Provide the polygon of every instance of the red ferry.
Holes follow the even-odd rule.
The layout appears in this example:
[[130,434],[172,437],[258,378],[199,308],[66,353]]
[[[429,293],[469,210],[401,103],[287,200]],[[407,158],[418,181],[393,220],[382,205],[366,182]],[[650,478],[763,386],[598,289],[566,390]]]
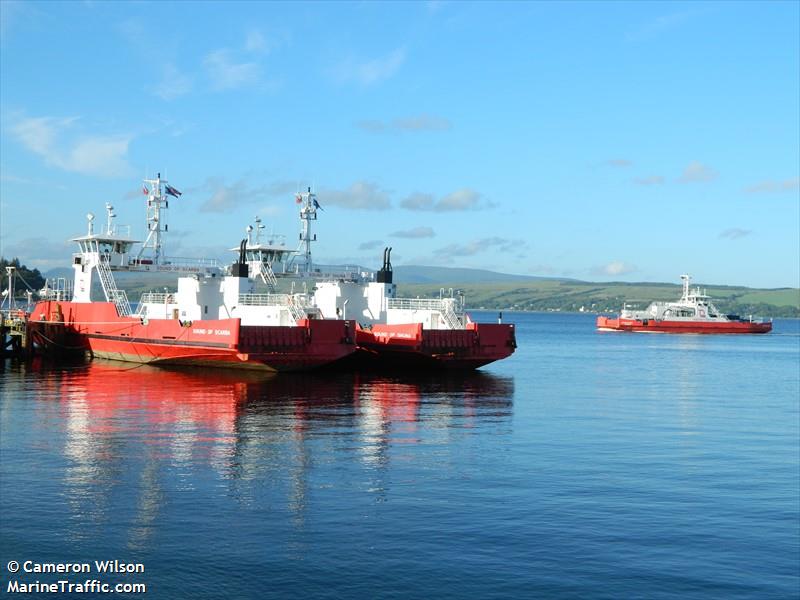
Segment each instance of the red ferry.
[[744,319],[736,315],[727,315],[720,312],[712,303],[709,296],[701,292],[700,288],[690,289],[690,277],[682,274],[683,294],[677,302],[653,302],[643,311],[624,308],[617,317],[598,316],[596,323],[598,329],[606,331],[624,331],[666,333],[720,334],[767,333],[772,330],[772,322],[752,318]]
[[[167,230],[160,212],[168,206],[165,191],[174,196],[179,193],[159,176],[155,180],[144,180],[148,191],[148,237],[138,255],[132,256],[133,245],[138,243],[114,225],[113,207],[107,203],[107,224],[103,231],[95,232],[92,213],[88,215],[88,234],[73,239],[81,250],[73,256],[74,281],[46,287],[42,292],[43,300],[34,305],[29,318],[29,332],[35,344],[53,352],[88,352],[97,357],[149,364],[171,364],[258,369],[273,371],[301,371],[329,365],[355,352],[355,322],[342,319],[319,320],[315,311],[306,309],[304,294],[256,294],[245,257],[246,241],[242,240],[240,256],[227,274],[212,261],[164,258],[160,235]],[[113,273],[119,271],[153,271],[189,273],[178,278],[177,292],[144,293],[134,313],[125,292],[117,287]],[[98,282],[105,300],[93,301],[92,288]],[[151,250],[148,259],[143,254],[146,249]]]
[[390,258],[392,248],[384,248],[383,266],[375,275],[375,281],[347,281],[340,279],[318,282],[314,295],[314,303],[323,316],[353,316],[359,323],[356,334],[359,351],[351,360],[356,360],[363,366],[386,368],[408,368],[474,369],[509,356],[516,350],[515,325],[500,323],[474,323],[464,311],[464,296],[441,292],[439,298],[430,299],[410,298],[397,298]]

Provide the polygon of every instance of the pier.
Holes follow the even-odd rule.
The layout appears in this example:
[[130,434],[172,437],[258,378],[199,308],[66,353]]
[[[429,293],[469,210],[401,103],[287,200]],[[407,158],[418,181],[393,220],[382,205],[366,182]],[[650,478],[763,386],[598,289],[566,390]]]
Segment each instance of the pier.
[[28,358],[31,354],[31,349],[27,315],[22,310],[16,310],[12,311],[4,311],[0,312],[0,339],[2,342],[0,349],[0,358]]

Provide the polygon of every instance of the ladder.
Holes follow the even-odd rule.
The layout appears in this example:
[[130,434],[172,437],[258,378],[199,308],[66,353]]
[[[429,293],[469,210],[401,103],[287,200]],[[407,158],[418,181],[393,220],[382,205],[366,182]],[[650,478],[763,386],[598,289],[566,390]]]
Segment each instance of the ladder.
[[268,290],[271,292],[275,292],[277,287],[277,279],[270,265],[260,260],[259,274],[262,280],[267,286]]
[[97,269],[102,287],[107,300],[114,303],[120,316],[130,316],[132,313],[131,307],[125,291],[117,288],[112,272],[106,260],[101,256],[97,264]]
[[296,323],[307,316],[305,312],[292,296],[289,296],[287,306],[291,314]]
[[440,308],[440,313],[448,328],[452,330],[459,329],[463,329],[463,324],[461,320],[454,310],[452,301],[442,300]]

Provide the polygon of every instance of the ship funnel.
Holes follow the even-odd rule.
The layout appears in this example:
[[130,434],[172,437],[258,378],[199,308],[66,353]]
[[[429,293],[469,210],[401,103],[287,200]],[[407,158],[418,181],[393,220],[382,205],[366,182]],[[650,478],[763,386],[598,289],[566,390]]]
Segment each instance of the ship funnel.
[[376,274],[376,282],[381,283],[387,283],[391,284],[393,276],[391,263],[390,260],[391,247],[385,247],[383,255],[383,264],[381,269]]
[[246,260],[245,252],[247,243],[247,239],[243,239],[240,244],[240,250],[238,262],[233,263],[231,270],[231,276],[247,278],[249,275],[249,269]]

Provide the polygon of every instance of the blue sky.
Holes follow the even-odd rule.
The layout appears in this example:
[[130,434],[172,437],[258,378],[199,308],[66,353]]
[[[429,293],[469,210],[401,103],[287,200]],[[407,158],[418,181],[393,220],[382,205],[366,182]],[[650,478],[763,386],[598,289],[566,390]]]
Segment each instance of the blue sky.
[[86,212],[102,214],[105,201],[142,237],[144,213],[141,179],[160,170],[184,195],[170,204],[168,253],[174,256],[223,255],[258,213],[273,231],[298,239],[294,191],[313,184],[321,205],[316,260],[379,266],[382,245],[394,246],[393,263],[487,268],[506,272],[605,281],[676,281],[686,271],[700,282],[774,287],[800,286],[800,2],[621,3],[261,3],[3,2],[0,56],[0,224],[3,252],[45,269],[69,264],[67,238],[84,233]]

